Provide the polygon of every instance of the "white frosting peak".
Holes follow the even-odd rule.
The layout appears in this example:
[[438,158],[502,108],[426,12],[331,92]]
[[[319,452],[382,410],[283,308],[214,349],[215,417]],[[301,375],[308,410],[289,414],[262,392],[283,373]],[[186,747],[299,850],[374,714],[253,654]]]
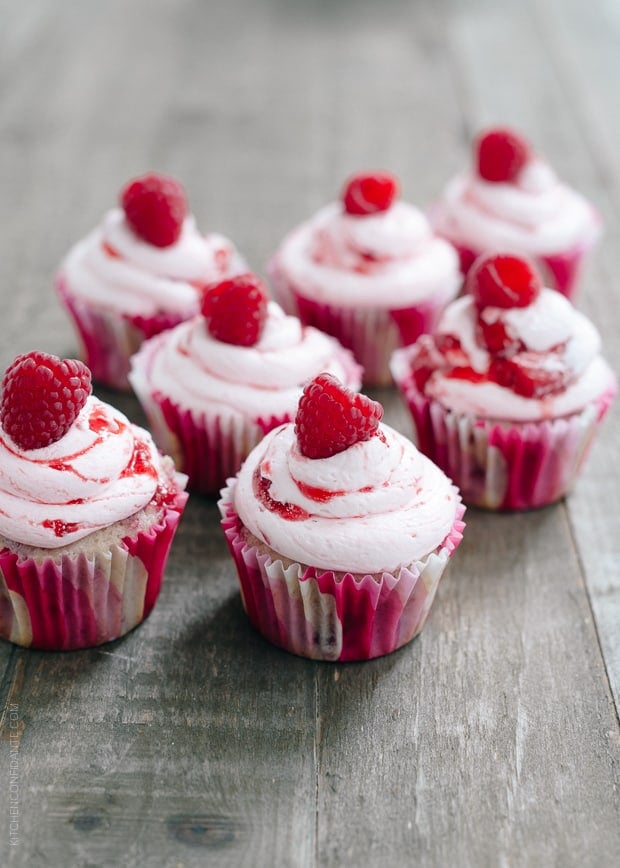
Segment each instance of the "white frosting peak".
[[552,168],[543,160],[535,158],[529,161],[519,174],[517,181],[518,186],[523,190],[532,194],[539,194],[550,193],[559,183],[556,175]]

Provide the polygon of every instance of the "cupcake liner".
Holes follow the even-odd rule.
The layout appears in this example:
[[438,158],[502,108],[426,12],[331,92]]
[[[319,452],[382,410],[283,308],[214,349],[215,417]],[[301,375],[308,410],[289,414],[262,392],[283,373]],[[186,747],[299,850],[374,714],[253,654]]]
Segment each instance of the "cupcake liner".
[[[546,285],[556,289],[570,300],[574,299],[577,291],[580,277],[585,259],[595,242],[593,241],[572,247],[568,251],[545,255],[525,254],[537,264],[541,271]],[[465,275],[477,257],[488,250],[476,249],[460,245],[447,238],[455,248],[459,256],[461,272]]]
[[234,476],[249,453],[260,441],[269,430],[293,419],[288,413],[280,417],[270,416],[253,420],[244,417],[240,414],[207,413],[196,413],[179,405],[159,392],[151,392],[142,372],[134,367],[130,378],[137,396],[144,409],[155,441],[162,452],[171,456],[177,469],[187,475],[189,490],[208,495],[217,495],[229,476]]
[[274,295],[286,312],[298,316],[303,322],[337,338],[342,345],[352,351],[356,359],[364,369],[364,385],[384,386],[393,384],[388,361],[395,348],[412,344],[421,334],[434,331],[448,298],[436,294],[431,298],[402,309],[368,308],[348,308],[322,303],[304,296],[291,286],[279,269],[277,262],[272,262],[268,268]]
[[[152,389],[147,377],[149,366],[149,344],[144,353],[135,358],[130,375],[130,382],[145,412],[155,441],[162,452],[172,456],[176,467],[189,477],[188,485],[191,490],[206,495],[217,496],[229,477],[234,476],[247,456],[269,431],[285,423],[293,421],[297,408],[297,401],[290,411],[278,414],[265,414],[257,418],[251,418],[238,411],[195,411],[174,401],[160,392]],[[348,352],[338,348],[337,355],[345,371],[345,383],[356,389],[360,383],[360,369]],[[265,394],[265,404],[269,404],[269,395]]]
[[180,490],[159,521],[133,537],[127,537],[107,550],[88,555],[82,552],[54,557],[53,553],[41,560],[21,556],[7,548],[0,551],[0,637],[19,645],[46,650],[70,650],[92,647],[119,638],[143,621],[151,611],[159,593],[169,550],[188,495]]
[[94,380],[102,385],[128,392],[131,388],[128,378],[130,367],[130,358],[139,348],[144,340],[183,321],[187,316],[174,313],[162,313],[149,317],[138,316],[129,317],[75,296],[70,290],[65,279],[60,275],[56,281],[56,291],[72,320],[80,343],[80,355],[90,369]]
[[420,632],[426,621],[442,574],[452,554],[462,539],[464,509],[460,504],[453,527],[439,548],[424,559],[401,569],[396,577],[391,573],[357,576],[349,573],[341,574],[295,563],[288,565],[244,541],[242,524],[231,502],[236,480],[229,480],[229,487],[223,490],[219,505],[226,539],[237,570],[244,607],[252,624],[267,640],[289,652],[313,659],[331,661],[365,660],[388,654],[412,640]]
[[439,403],[421,394],[410,376],[402,373],[397,359],[392,368],[397,384],[407,402],[413,421],[414,439],[419,449],[436,463],[457,485],[465,503],[493,510],[522,510],[544,506],[559,500],[570,490],[582,468],[599,425],[616,395],[615,387],[609,388],[580,412],[566,417],[529,422],[497,421],[449,411]]

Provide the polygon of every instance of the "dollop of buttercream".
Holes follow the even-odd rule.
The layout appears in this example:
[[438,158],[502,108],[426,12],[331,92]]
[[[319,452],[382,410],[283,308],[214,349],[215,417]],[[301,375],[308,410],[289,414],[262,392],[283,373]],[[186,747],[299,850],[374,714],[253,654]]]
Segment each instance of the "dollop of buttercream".
[[297,446],[293,424],[276,428],[253,450],[241,469],[234,492],[234,506],[246,528],[257,538],[289,560],[324,569],[357,574],[391,572],[420,560],[439,547],[455,523],[459,501],[458,494],[446,476],[406,438],[388,426],[381,425],[376,435],[328,458],[310,459],[301,454]]
[[7,538],[26,545],[54,549],[76,541],[95,531],[127,518],[147,505],[157,491],[161,459],[148,432],[134,425],[120,412],[91,395],[68,433],[54,443],[41,449],[22,450],[0,429],[0,533]]
[[277,269],[300,294],[321,302],[353,307],[385,307],[395,309],[405,308],[429,297],[446,303],[455,296],[460,285],[457,254],[450,244],[433,234],[424,213],[407,203],[399,201],[385,211],[361,217],[347,214],[339,203],[333,203],[323,208],[311,219],[294,230],[284,239],[274,259]]
[[[472,295],[462,296],[446,308],[438,325],[437,334],[456,336],[471,368],[482,377],[476,380],[450,376],[450,371],[435,370],[426,383],[425,393],[452,410],[492,418],[519,421],[534,421],[568,415],[579,411],[614,384],[616,378],[601,355],[601,337],[589,319],[579,311],[561,294],[549,288],[544,288],[533,303],[521,308],[485,308],[482,314],[489,322],[501,322],[510,335],[520,341],[526,351],[548,355],[548,369],[551,374],[558,365],[563,373],[564,385],[541,398],[527,397],[494,381],[488,376],[494,357],[483,344],[478,327],[478,312]],[[397,358],[394,373],[400,380],[402,372]]]
[[121,209],[108,211],[99,226],[70,250],[61,267],[61,272],[72,294],[129,316],[148,316],[163,312],[177,312],[186,319],[199,311],[198,285],[222,279],[245,270],[245,263],[229,240],[216,233],[201,235],[191,214],[185,218],[179,240],[169,247],[159,248],[140,239],[130,228]]
[[577,244],[590,246],[601,232],[600,216],[583,196],[560,180],[546,163],[538,159],[527,165],[515,182],[489,182],[479,177],[473,170],[456,176],[447,185],[441,198],[430,208],[429,215],[434,229],[455,243],[481,250],[498,250],[537,255],[543,255],[563,251]]
[[252,347],[239,346],[218,341],[209,334],[205,321],[200,315],[147,341],[132,361],[132,378],[138,376],[152,394],[158,393],[169,397],[181,406],[190,409],[195,413],[208,412],[237,413],[257,418],[261,417],[293,415],[305,383],[318,373],[327,371],[354,388],[359,387],[361,370],[349,352],[344,350],[336,340],[311,327],[304,327],[296,317],[286,315],[275,302],[269,302],[266,323],[259,341]]

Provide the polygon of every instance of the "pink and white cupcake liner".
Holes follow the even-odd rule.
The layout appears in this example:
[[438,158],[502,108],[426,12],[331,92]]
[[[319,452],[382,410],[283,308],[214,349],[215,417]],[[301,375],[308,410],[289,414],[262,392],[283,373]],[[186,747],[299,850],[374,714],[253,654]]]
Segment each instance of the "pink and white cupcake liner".
[[[573,300],[577,292],[580,277],[585,259],[595,242],[590,242],[575,246],[567,251],[544,255],[528,255],[539,267],[542,273],[545,285],[557,290],[569,299]],[[459,256],[461,272],[465,275],[477,257],[488,250],[476,249],[458,244],[448,238],[455,248]]]
[[195,412],[181,406],[157,392],[151,392],[140,373],[134,370],[131,378],[137,395],[144,409],[155,441],[162,452],[171,456],[177,469],[188,476],[188,486],[192,491],[211,496],[217,495],[230,476],[234,476],[249,453],[260,441],[269,430],[292,420],[289,414],[278,417],[273,416],[251,420],[239,414],[210,414]]
[[493,510],[522,510],[544,506],[560,500],[572,487],[582,468],[597,430],[616,394],[615,388],[610,388],[581,411],[570,416],[533,422],[498,421],[454,412],[419,392],[412,377],[398,375],[394,370],[397,385],[405,398],[413,420],[414,440],[419,449],[434,461],[458,487],[465,503]]
[[80,342],[80,355],[89,368],[95,381],[108,387],[124,391],[131,389],[128,377],[131,356],[139,349],[144,340],[183,321],[187,317],[177,314],[164,312],[150,317],[137,316],[133,317],[125,316],[82,299],[72,294],[61,274],[56,281],[56,290],[71,318]]
[[119,638],[143,621],[151,611],[159,594],[167,558],[187,497],[186,492],[178,491],[160,520],[148,529],[92,555],[81,552],[76,554],[50,555],[40,560],[21,556],[7,548],[0,551],[0,637],[22,646],[46,650],[71,650],[92,647]]
[[304,324],[313,326],[339,340],[342,345],[352,351],[357,361],[364,368],[364,385],[384,386],[393,384],[388,361],[395,348],[410,345],[422,334],[434,331],[448,298],[437,296],[402,309],[362,308],[350,308],[327,304],[306,297],[293,288],[279,270],[276,262],[271,262],[269,269],[274,296],[287,313],[298,316]]
[[413,639],[422,629],[428,617],[440,579],[449,560],[462,538],[464,508],[460,504],[453,527],[436,551],[414,564],[401,568],[397,576],[390,573],[358,576],[349,573],[341,574],[295,563],[287,566],[282,561],[247,543],[243,535],[244,527],[232,504],[235,481],[229,479],[229,487],[222,491],[222,499],[219,503],[226,540],[237,569],[243,605],[253,626],[271,643],[292,653],[313,659],[331,661],[365,660],[391,653]]

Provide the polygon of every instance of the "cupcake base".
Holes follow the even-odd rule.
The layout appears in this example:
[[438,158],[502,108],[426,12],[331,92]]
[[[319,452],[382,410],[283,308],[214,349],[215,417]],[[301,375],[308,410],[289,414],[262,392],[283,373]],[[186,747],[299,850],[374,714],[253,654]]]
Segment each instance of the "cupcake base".
[[336,661],[367,660],[393,652],[413,639],[422,629],[428,617],[440,579],[449,560],[462,538],[464,508],[460,506],[452,529],[438,549],[422,560],[401,569],[397,575],[389,573],[361,575],[341,574],[295,563],[286,565],[278,555],[247,541],[245,529],[232,504],[235,481],[230,480],[219,504],[226,540],[237,569],[243,605],[253,626],[272,644],[297,655],[317,660]]
[[27,556],[22,545],[18,551],[6,546],[0,552],[0,638],[25,647],[47,650],[71,650],[93,647],[121,637],[142,622],[152,610],[159,593],[169,550],[187,498],[179,476],[178,488],[169,495],[164,509],[150,526],[96,551],[89,551],[81,540],[62,554],[40,556],[41,549],[36,550],[36,556]]
[[64,278],[61,274],[56,281],[56,290],[74,325],[80,344],[80,356],[90,369],[94,381],[108,387],[123,391],[131,391],[131,386],[128,379],[131,357],[140,347],[144,340],[176,325],[195,312],[191,310],[184,315],[163,312],[149,317],[123,315],[79,298],[71,292]]
[[382,386],[393,385],[389,365],[390,354],[397,348],[411,344],[422,334],[434,331],[445,305],[455,293],[451,292],[445,297],[438,294],[429,299],[401,309],[370,308],[347,308],[316,301],[303,295],[290,285],[275,259],[269,266],[269,274],[275,298],[287,313],[298,316],[305,325],[313,326],[337,339],[343,346],[352,351],[357,361],[364,369],[363,381],[366,386]]
[[217,496],[229,477],[234,476],[249,453],[260,441],[267,431],[291,420],[289,415],[250,420],[237,413],[221,414],[196,413],[179,405],[166,396],[151,390],[141,365],[135,363],[130,374],[131,384],[145,412],[154,439],[161,452],[172,457],[177,469],[187,475],[190,490],[210,496]]
[[190,490],[209,496],[217,496],[229,477],[235,475],[246,457],[270,429],[293,420],[288,416],[251,420],[237,414],[208,416],[204,414],[197,414],[176,404],[168,398],[156,393],[152,395],[144,394],[132,376],[136,392],[145,410],[153,436],[161,451],[172,456],[178,469],[188,476]]
[[449,411],[438,402],[427,398],[419,392],[408,370],[407,353],[395,354],[392,367],[396,382],[407,403],[413,421],[414,441],[420,450],[434,461],[458,487],[465,503],[493,510],[524,510],[548,505],[561,499],[572,487],[582,468],[599,425],[615,397],[616,389],[612,385],[581,411],[570,416],[533,422],[500,421]]

